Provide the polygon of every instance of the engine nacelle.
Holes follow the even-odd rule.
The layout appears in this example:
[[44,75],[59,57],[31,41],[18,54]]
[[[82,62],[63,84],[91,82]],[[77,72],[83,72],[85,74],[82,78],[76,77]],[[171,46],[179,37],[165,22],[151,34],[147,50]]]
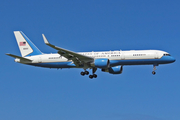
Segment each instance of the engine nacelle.
[[105,58],[101,58],[99,59],[95,59],[94,62],[94,66],[98,68],[108,68],[110,65],[109,59]]
[[111,67],[107,69],[102,69],[103,72],[109,72],[111,74],[121,74],[123,70],[123,66],[118,66],[114,67]]
[[17,58],[13,61],[18,62],[20,62],[20,60],[21,59]]

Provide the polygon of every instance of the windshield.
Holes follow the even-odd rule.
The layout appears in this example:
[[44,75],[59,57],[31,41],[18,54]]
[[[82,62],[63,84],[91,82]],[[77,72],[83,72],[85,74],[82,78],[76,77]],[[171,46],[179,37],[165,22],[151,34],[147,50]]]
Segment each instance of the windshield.
[[172,56],[169,54],[164,54],[164,56]]

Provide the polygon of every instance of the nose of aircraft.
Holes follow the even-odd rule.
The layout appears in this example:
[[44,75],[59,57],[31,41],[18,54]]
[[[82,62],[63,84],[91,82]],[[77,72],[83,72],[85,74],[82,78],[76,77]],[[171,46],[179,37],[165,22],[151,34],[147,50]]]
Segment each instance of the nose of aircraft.
[[171,61],[174,62],[177,60],[173,57],[171,57]]
[[165,61],[168,63],[172,63],[176,61],[176,59],[174,57],[170,56],[163,56],[165,57]]
[[174,57],[170,56],[168,56],[168,62],[171,63],[175,62],[176,60]]

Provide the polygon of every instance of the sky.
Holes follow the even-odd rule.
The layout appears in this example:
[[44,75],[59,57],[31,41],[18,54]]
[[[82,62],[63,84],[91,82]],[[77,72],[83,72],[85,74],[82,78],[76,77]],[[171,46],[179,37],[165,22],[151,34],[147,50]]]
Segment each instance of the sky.
[[[1,39],[0,50],[1,59],[0,76],[0,119],[4,120],[99,120],[180,120],[180,73],[179,69],[180,37],[180,0],[174,0],[173,1],[167,0],[98,0],[34,0],[3,0],[0,5],[0,35]],[[135,66],[124,66],[123,73],[118,75],[114,75],[97,70],[98,78],[90,80],[88,76],[81,76],[80,73],[84,69],[64,69],[60,70],[36,67],[15,63],[13,58],[5,55],[5,52],[21,56],[14,36],[13,31],[23,31],[36,46],[44,53],[56,53],[57,51],[44,44],[41,34],[45,34],[48,40],[57,46],[77,52],[99,51],[120,50],[137,50],[154,49],[166,51],[176,58],[176,62],[171,64],[157,66],[156,75],[152,75],[153,65]]]

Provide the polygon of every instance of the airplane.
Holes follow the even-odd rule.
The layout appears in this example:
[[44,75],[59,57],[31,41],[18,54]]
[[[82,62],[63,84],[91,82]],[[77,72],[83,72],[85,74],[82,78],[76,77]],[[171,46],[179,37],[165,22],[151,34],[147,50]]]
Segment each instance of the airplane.
[[[93,52],[95,51],[89,52],[75,52],[50,44],[44,34],[42,34],[45,44],[57,50],[57,53],[46,54],[41,52],[30,40],[22,31],[14,31],[14,33],[19,49],[21,53],[21,56],[19,56],[7,53],[6,55],[10,56],[14,58],[15,58],[15,62],[21,63],[23,64],[41,67],[50,68],[55,68],[59,69],[66,68],[81,68],[85,70],[80,73],[83,76],[88,74],[90,79],[98,77],[96,76],[98,75],[94,73],[98,70],[96,69],[101,69],[101,71],[110,73],[111,74],[121,74],[123,71],[123,66],[130,65],[153,65],[153,69],[152,74],[155,75],[156,66],[160,64],[166,64],[175,62],[175,58],[174,58],[168,53],[164,51],[158,50],[139,50],[121,51],[123,50],[115,51],[111,51]],[[89,70],[92,69],[92,73],[90,76],[88,70]]]

